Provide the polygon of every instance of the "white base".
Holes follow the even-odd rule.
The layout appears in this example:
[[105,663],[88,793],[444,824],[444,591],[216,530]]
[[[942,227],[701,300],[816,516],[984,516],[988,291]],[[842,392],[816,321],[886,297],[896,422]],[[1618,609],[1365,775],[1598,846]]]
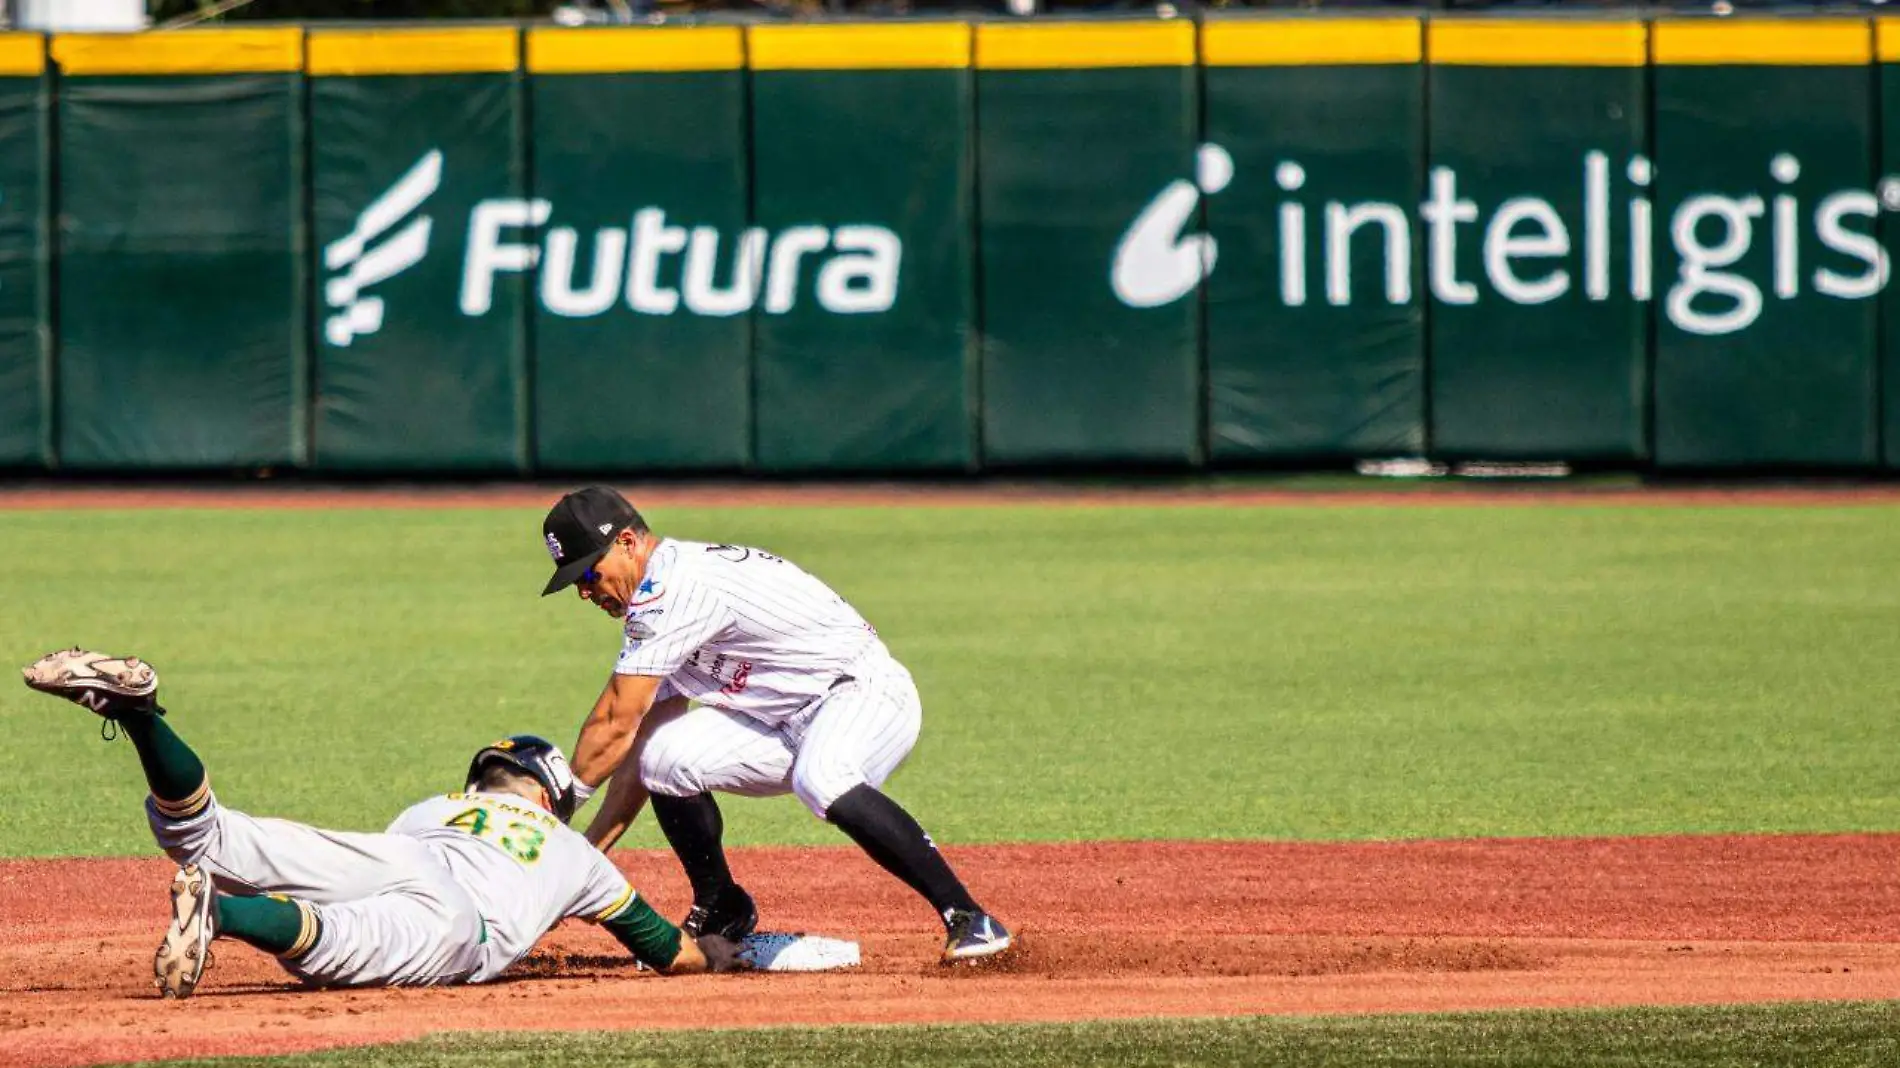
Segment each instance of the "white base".
[[858,966],[861,962],[860,946],[856,942],[805,934],[757,932],[748,936],[741,943],[741,956],[752,963],[757,970],[777,972],[812,972],[836,970]]

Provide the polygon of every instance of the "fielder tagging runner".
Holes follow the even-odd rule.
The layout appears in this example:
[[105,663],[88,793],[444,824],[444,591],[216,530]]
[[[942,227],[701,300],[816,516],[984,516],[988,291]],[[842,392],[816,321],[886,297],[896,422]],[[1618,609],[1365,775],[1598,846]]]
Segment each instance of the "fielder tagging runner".
[[749,966],[734,943],[714,934],[690,939],[648,907],[609,860],[563,822],[576,805],[573,778],[558,747],[526,734],[496,742],[474,755],[463,792],[425,800],[405,810],[383,834],[329,831],[283,820],[258,818],[219,805],[200,759],[169,726],[157,701],[158,673],[147,662],[76,649],[48,654],[23,670],[28,687],[73,701],[117,725],[135,746],[151,791],[145,807],[158,845],[183,867],[170,887],[174,915],[154,960],[155,983],[164,997],[187,998],[199,984],[215,938],[235,938],[275,955],[289,974],[317,986],[415,986],[486,982],[500,975],[564,917],[601,924],[644,965],[669,973],[735,970]]
[[566,494],[547,515],[542,534],[556,569],[542,595],[576,585],[578,594],[621,623],[625,637],[614,672],[578,735],[573,768],[581,802],[611,776],[612,784],[586,835],[604,850],[617,840],[650,796],[656,820],[689,877],[695,902],[680,926],[689,934],[743,939],[758,923],[753,900],[732,878],[723,850],[723,821],[712,791],[748,796],[795,794],[814,815],[837,826],[879,864],[930,902],[947,930],[941,960],[947,964],[993,956],[1011,947],[1010,932],[978,905],[916,820],[878,789],[915,746],[921,726],[921,702],[913,679],[860,614],[824,583],[778,556],[751,548],[658,537],[620,493],[597,485]]

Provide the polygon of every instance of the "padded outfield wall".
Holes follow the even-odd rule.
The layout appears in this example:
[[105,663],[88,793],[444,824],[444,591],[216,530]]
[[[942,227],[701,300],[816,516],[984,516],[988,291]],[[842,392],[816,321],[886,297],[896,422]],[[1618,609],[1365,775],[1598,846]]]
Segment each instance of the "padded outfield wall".
[[966,471],[1030,466],[1316,464],[1371,457],[1583,461],[1633,467],[1866,469],[1900,467],[1900,345],[1890,273],[1900,199],[1900,20],[1845,18],[1611,20],[1404,17],[837,23],[578,29],[510,26],[201,30],[117,36],[0,34],[0,467],[114,471],[296,468],[340,472]]

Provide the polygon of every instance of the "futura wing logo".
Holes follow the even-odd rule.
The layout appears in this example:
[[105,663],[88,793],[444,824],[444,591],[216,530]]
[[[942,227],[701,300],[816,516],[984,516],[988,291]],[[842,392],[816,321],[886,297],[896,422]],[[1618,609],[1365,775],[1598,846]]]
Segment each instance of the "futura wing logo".
[[1214,269],[1218,251],[1215,239],[1206,233],[1182,234],[1205,194],[1218,193],[1228,185],[1235,173],[1231,157],[1221,146],[1209,143],[1199,147],[1195,180],[1175,180],[1146,205],[1126,230],[1113,255],[1110,283],[1119,301],[1132,308],[1150,308],[1169,304],[1187,295]]
[[420,214],[392,234],[385,236],[436,192],[442,179],[443,159],[441,150],[431,150],[359,214],[351,231],[324,248],[324,267],[334,273],[325,286],[325,300],[334,313],[325,321],[324,336],[333,346],[348,347],[356,337],[376,333],[383,324],[384,302],[380,297],[361,295],[362,290],[386,280],[419,263],[426,255],[432,230],[432,217]]

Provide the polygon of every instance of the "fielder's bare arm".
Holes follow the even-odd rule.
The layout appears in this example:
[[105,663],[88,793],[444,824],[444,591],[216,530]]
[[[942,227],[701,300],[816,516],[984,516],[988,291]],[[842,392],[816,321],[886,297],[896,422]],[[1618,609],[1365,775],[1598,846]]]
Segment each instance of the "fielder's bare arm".
[[858,612],[823,582],[776,555],[755,548],[685,541],[656,535],[619,492],[590,486],[562,497],[544,521],[543,537],[556,569],[543,595],[569,588],[619,622],[624,636],[619,658],[574,747],[574,769],[583,798],[611,777],[613,784],[586,835],[604,848],[614,842],[647,800],[693,887],[694,903],[681,925],[687,933],[743,938],[758,922],[752,899],[733,879],[722,848],[723,822],[713,791],[754,797],[794,793],[814,815],[839,827],[875,861],[931,903],[946,928],[945,964],[1002,953],[1012,944],[1009,932],[977,903],[915,819],[879,788],[915,746],[921,727],[921,703],[912,677]]
[[183,867],[172,884],[173,917],[154,960],[155,982],[164,997],[187,997],[198,986],[215,938],[235,938],[275,955],[288,973],[315,986],[377,986],[481,983],[498,977],[561,919],[578,918],[602,925],[645,964],[667,974],[740,968],[735,945],[715,935],[690,938],[651,909],[610,862],[564,822],[575,806],[574,780],[558,747],[530,735],[514,736],[485,747],[471,760],[463,791],[422,801],[404,811],[382,835],[331,831],[282,820],[253,817],[218,804],[201,760],[169,726],[157,701],[157,671],[137,659],[74,649],[45,655],[23,671],[28,686],[72,701],[117,724],[135,746],[151,792],[145,808],[158,845]]

